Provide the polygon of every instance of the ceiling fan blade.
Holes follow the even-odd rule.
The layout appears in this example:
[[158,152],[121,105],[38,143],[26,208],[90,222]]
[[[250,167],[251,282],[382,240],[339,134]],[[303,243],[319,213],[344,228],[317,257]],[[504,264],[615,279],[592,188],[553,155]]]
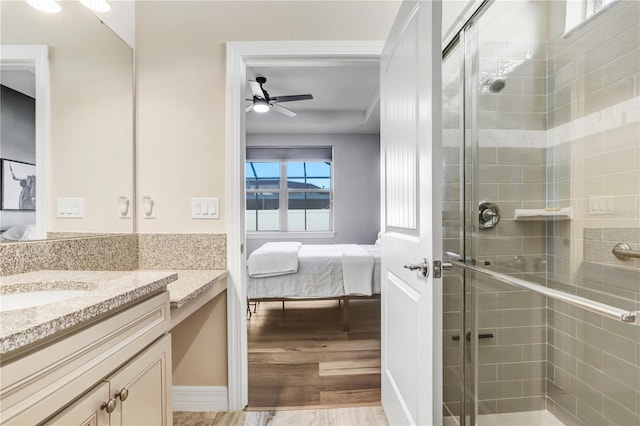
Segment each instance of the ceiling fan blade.
[[266,99],[265,95],[261,86],[258,82],[250,80],[249,82],[251,90],[254,96],[261,99]]
[[314,97],[310,94],[303,94],[301,95],[293,95],[283,96],[271,97],[271,101],[280,103],[283,102],[287,102],[305,100],[310,100]]
[[249,104],[249,105],[245,107],[245,112],[250,112],[253,108],[253,103]]
[[289,117],[295,117],[297,114],[293,111],[277,104],[272,104],[271,107],[274,110],[283,114]]

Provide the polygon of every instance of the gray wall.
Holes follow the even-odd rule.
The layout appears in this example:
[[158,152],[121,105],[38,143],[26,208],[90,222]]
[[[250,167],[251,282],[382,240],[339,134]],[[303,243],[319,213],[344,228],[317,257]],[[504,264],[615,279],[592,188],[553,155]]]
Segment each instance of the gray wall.
[[[333,146],[334,150],[333,166],[334,180],[334,225],[335,237],[324,239],[295,239],[308,244],[339,244],[346,243],[373,244],[380,229],[380,147],[378,134],[335,134],[305,135],[247,134],[247,146]],[[250,253],[264,243],[274,239],[261,239],[247,238],[247,253]]]
[[[28,163],[35,164],[35,99],[4,86],[0,86],[1,90],[0,95],[0,158],[4,158]],[[0,230],[19,224],[35,224],[35,212],[0,211]]]

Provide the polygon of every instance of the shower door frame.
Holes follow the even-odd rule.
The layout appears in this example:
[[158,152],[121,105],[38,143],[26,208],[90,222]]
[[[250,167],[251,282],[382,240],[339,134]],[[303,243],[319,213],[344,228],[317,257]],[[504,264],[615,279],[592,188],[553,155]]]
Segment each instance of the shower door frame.
[[[477,22],[496,0],[486,0],[476,3],[465,11],[455,26],[456,32],[443,48],[442,60],[444,61],[449,53],[457,48],[462,49],[459,67],[461,71],[460,85],[462,105],[460,109],[460,127],[462,131],[462,142],[460,146],[460,191],[459,195],[460,205],[460,259],[465,263],[475,264],[477,252],[475,239],[471,240],[472,244],[467,244],[468,236],[478,233],[478,223],[471,214],[479,203],[479,184],[478,179],[479,161],[478,157],[479,147],[479,93],[476,86],[479,81],[479,38]],[[476,297],[475,293],[476,287],[473,283],[475,275],[463,269],[460,304],[461,343],[460,350],[460,403],[459,426],[467,425],[467,414],[469,414],[469,424],[476,425],[478,420],[478,360],[477,339],[471,339],[468,343],[465,337],[468,331],[473,336],[478,335],[478,311],[475,305]],[[467,366],[465,354],[470,351],[469,373],[470,383],[467,387]],[[471,208],[467,210],[467,197],[469,191]],[[467,162],[469,155],[471,159],[469,173],[467,173]],[[470,413],[467,413],[467,399],[471,405]],[[470,288],[470,305],[467,301],[467,292]],[[470,318],[466,315],[468,310],[476,318]],[[469,186],[466,179],[471,176]],[[467,324],[472,325],[467,331]],[[472,151],[467,155],[469,147]]]

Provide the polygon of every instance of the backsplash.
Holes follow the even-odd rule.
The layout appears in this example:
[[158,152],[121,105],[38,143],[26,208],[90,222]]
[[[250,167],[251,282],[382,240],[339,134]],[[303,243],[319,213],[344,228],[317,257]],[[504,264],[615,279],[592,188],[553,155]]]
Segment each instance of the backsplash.
[[138,234],[139,242],[139,269],[226,269],[226,234]]
[[0,245],[0,276],[42,270],[110,270],[117,271],[138,269],[138,240],[136,234],[119,234],[106,236],[70,239],[34,241],[30,242],[8,243]]
[[226,269],[226,234],[112,234],[102,236],[0,244],[0,276],[43,270],[102,270],[121,271],[141,269]]

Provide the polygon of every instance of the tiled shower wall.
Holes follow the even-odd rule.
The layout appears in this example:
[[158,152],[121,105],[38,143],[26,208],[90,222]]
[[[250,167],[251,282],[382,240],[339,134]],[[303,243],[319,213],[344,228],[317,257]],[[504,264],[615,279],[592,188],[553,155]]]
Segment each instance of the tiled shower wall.
[[[524,208],[544,208],[546,200],[546,122],[545,47],[538,42],[530,44],[519,41],[514,43],[500,42],[484,42],[480,48],[480,67],[484,74],[496,73],[513,60],[521,65],[510,74],[506,87],[501,93],[481,93],[479,117],[480,123],[478,162],[478,199],[496,202],[501,210],[501,220],[496,228],[479,231],[474,250],[476,260],[485,267],[524,278],[540,280],[546,271],[545,243],[546,227],[545,222],[518,222],[514,220],[514,210]],[[478,392],[480,414],[536,410],[545,408],[546,350],[546,300],[484,279],[475,283],[479,293],[477,309],[480,333],[493,336],[479,341]],[[445,156],[444,163],[444,240],[445,251],[460,253],[460,150],[461,140],[459,107],[461,100],[453,83],[456,66],[445,64],[444,115]],[[451,338],[461,335],[461,281],[459,273],[446,274],[444,284],[444,401],[453,414],[458,414],[460,395],[460,343]],[[470,353],[462,354],[469,363]],[[477,211],[469,203],[468,210]]]
[[[478,118],[479,128],[479,145],[477,163],[477,199],[495,202],[502,211],[498,227],[476,231],[472,255],[481,266],[521,278],[540,281],[546,271],[546,224],[542,222],[524,222],[514,220],[514,209],[546,207],[546,44],[541,35],[532,39],[527,36],[517,36],[507,39],[494,29],[501,27],[513,4],[496,4],[479,21],[479,66],[481,82],[493,75],[506,75],[506,87],[494,94],[486,87],[480,89]],[[477,321],[480,335],[493,336],[478,340],[478,408],[480,414],[502,413],[544,409],[546,404],[546,299],[476,276],[468,282],[479,292],[476,301]],[[520,11],[540,15],[545,11],[537,3]],[[539,28],[543,23],[533,23],[527,27],[535,34],[542,34]],[[469,210],[477,214],[477,206],[468,205]],[[444,179],[449,183],[453,178],[448,172]],[[456,230],[447,236],[454,238]]]
[[[557,37],[548,43],[548,115],[547,190],[549,207],[573,207],[573,220],[548,224],[548,285],[574,294],[629,310],[640,309],[640,264],[639,260],[619,261],[610,252],[617,242],[627,242],[638,251],[640,244],[640,1],[621,1],[567,37]],[[548,312],[548,409],[567,424],[640,425],[640,329],[559,303],[550,302]]]
[[[479,292],[477,308],[480,334],[492,334],[491,338],[479,340],[478,392],[480,414],[537,410],[545,408],[546,350],[546,299],[488,280],[481,279],[473,283]],[[480,164],[481,172],[480,197],[497,202],[503,213],[498,227],[480,232],[476,260],[488,268],[522,278],[540,281],[546,271],[545,242],[545,222],[517,222],[513,215],[515,208],[544,206],[545,149],[541,148],[517,149],[519,148],[480,148]],[[444,276],[444,354],[445,382],[444,397],[448,407],[456,415],[459,408],[460,359],[459,342],[451,338],[461,335],[461,280],[458,272]],[[448,146],[446,150],[447,172],[445,188],[449,199],[445,203],[444,215],[445,231],[445,250],[459,253],[459,203],[454,195],[459,188],[459,183],[453,170],[459,170],[457,149]],[[517,200],[523,193],[527,196],[527,200]],[[470,360],[468,352],[465,357]]]
[[[539,33],[553,38],[541,40],[480,43],[480,70],[489,73],[508,63],[527,57],[508,77],[505,89],[498,94],[482,93],[480,103],[479,198],[498,201],[503,217],[497,229],[478,232],[476,254],[480,265],[629,310],[640,308],[640,263],[636,260],[621,262],[609,253],[615,242],[626,242],[640,250],[640,69],[639,30],[640,2],[619,2],[567,37],[561,37],[563,30],[550,26]],[[479,413],[521,411],[547,408],[569,424],[640,424],[640,330],[590,313],[491,282],[482,280],[475,282],[481,293],[477,301],[480,333],[493,333],[495,338],[479,341]],[[459,178],[461,133],[459,129],[459,101],[445,85],[444,127],[445,159],[445,200],[443,217],[445,229],[445,250],[459,253]],[[460,334],[460,277],[454,274],[444,277],[445,402],[455,415],[459,404],[459,345],[450,338]],[[553,222],[514,222],[514,208],[573,207],[573,220]],[[503,10],[510,20],[519,20]],[[544,13],[555,14],[552,7]]]

